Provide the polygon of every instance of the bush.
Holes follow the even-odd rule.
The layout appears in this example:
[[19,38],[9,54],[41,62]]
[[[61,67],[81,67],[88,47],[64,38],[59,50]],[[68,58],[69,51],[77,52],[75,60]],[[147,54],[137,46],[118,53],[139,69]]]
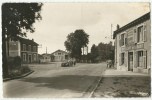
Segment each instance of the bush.
[[22,75],[21,74],[21,71],[17,69],[13,69],[15,70],[11,70],[9,74],[10,77],[12,78],[18,76]]
[[16,67],[21,66],[21,57],[17,56],[14,58],[14,64]]
[[18,68],[22,67],[21,66],[21,57],[17,56],[15,57],[9,57],[8,60],[8,65],[11,71],[12,70]]
[[31,71],[31,69],[27,66],[22,66],[21,69],[21,73],[23,74]]

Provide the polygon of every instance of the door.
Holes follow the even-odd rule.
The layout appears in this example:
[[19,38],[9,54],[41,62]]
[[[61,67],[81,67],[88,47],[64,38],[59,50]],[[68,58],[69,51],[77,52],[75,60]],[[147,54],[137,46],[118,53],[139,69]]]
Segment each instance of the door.
[[29,63],[33,62],[31,61],[32,59],[30,54],[29,57]]
[[128,71],[133,71],[133,52],[129,52],[128,55]]

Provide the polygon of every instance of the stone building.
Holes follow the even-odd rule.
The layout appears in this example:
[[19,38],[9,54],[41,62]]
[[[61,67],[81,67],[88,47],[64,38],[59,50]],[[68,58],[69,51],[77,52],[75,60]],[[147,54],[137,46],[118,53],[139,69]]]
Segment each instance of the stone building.
[[31,40],[23,38],[19,38],[19,40],[15,41],[14,41],[10,39],[9,44],[9,57],[13,57],[20,56],[22,60],[22,63],[34,63],[38,61],[38,44],[36,42],[35,43],[33,39]]
[[124,26],[120,28],[117,25],[117,29],[118,30],[114,31],[113,37],[115,40],[115,64],[117,69],[120,70],[131,71],[135,72],[148,73],[150,72],[151,60],[151,27],[150,16],[150,12],[149,12]]

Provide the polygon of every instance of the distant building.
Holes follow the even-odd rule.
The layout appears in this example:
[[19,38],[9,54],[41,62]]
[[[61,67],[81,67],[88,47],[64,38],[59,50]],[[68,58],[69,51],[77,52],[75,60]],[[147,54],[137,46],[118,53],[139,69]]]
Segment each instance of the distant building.
[[147,73],[150,71],[151,55],[151,31],[150,16],[150,12],[146,14],[135,20],[120,28],[118,26],[116,31],[114,31],[114,33],[113,37],[115,40],[115,65],[116,65],[118,70],[132,71],[135,72]]
[[52,58],[51,56],[52,61],[56,62],[60,62],[65,60],[69,58],[68,55],[68,53],[62,50],[58,50],[54,52],[51,54]]
[[11,39],[10,38],[9,45],[9,57],[13,57],[20,56],[22,60],[22,63],[34,63],[38,61],[38,44],[36,42],[35,43],[33,39],[31,40],[23,38],[19,38],[19,40],[15,41]]
[[49,54],[43,53],[45,54],[39,55],[39,63],[47,63],[51,62],[51,58],[50,54]]

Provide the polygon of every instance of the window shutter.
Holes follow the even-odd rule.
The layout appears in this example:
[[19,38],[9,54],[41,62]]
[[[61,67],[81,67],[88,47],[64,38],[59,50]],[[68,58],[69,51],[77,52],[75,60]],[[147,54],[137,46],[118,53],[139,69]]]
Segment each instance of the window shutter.
[[125,45],[129,44],[127,42],[127,38],[125,38]]
[[121,52],[119,55],[119,65],[121,65],[122,64],[121,59]]
[[143,29],[144,27],[143,32],[143,37],[144,43],[147,39],[147,34],[146,31],[147,31],[146,27],[147,29],[146,24],[145,22]]
[[128,59],[127,60],[128,56],[128,53],[126,51],[124,54],[125,60],[124,58],[125,67],[127,67]]
[[121,38],[119,41],[119,45],[121,48]]
[[119,36],[119,46],[121,46],[122,45],[121,40],[121,33]]
[[134,43],[137,43],[137,28],[135,26],[134,33]]
[[133,57],[134,61],[134,67],[137,68],[138,64],[138,51],[135,51],[134,54],[134,59]]
[[145,49],[143,52],[143,67],[146,68],[147,68],[147,51]]

